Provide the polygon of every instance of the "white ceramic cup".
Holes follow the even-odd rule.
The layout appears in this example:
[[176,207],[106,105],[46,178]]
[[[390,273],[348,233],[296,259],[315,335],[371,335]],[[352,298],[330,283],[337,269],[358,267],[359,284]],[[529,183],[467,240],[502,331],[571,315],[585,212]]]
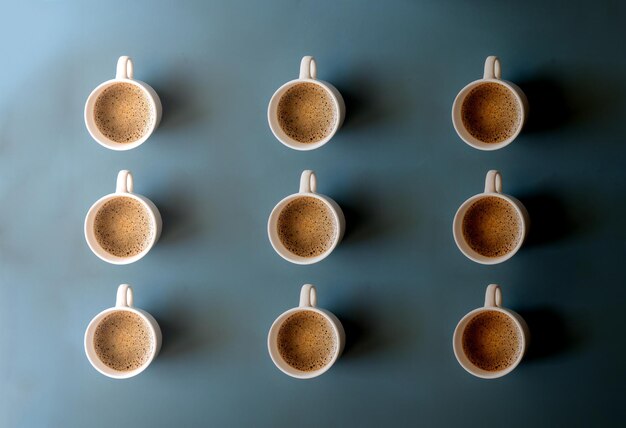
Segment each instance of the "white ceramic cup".
[[[526,351],[526,348],[529,341],[529,332],[527,324],[521,316],[512,310],[502,307],[502,295],[500,287],[495,284],[490,284],[486,290],[484,307],[477,308],[464,316],[459,322],[454,332],[453,339],[453,348],[456,358],[459,363],[466,371],[475,376],[486,379],[492,379],[501,377],[513,371],[521,361]],[[463,334],[468,324],[475,316],[488,311],[497,311],[507,316],[512,320],[519,330],[520,334],[520,351],[516,361],[503,370],[497,371],[488,371],[474,365],[466,355],[463,349]]]
[[[120,265],[130,264],[144,257],[159,239],[162,228],[162,220],[159,211],[152,201],[141,195],[133,193],[133,178],[131,172],[127,170],[121,170],[118,174],[115,192],[102,197],[91,206],[86,216],[84,226],[84,232],[87,243],[92,252],[101,259],[109,263]],[[119,197],[129,197],[141,203],[150,217],[153,233],[151,241],[142,252],[130,257],[118,257],[108,252],[99,244],[94,232],[94,223],[97,213],[104,204],[109,201]]]
[[[282,144],[293,149],[303,151],[312,150],[320,147],[330,141],[342,124],[345,117],[345,103],[339,91],[330,83],[317,79],[317,69],[315,59],[311,56],[304,56],[301,61],[299,77],[284,84],[273,94],[268,107],[268,119],[269,125],[274,135]],[[293,139],[285,133],[280,125],[278,118],[278,107],[280,100],[287,90],[301,83],[311,83],[317,85],[326,91],[330,96],[333,101],[337,116],[335,126],[325,139],[313,143],[303,143]]]
[[[345,343],[345,333],[342,324],[336,316],[327,310],[317,308],[317,299],[315,286],[308,284],[304,284],[301,289],[299,306],[286,311],[279,316],[273,323],[269,331],[268,338],[268,348],[270,356],[275,365],[284,373],[295,378],[304,379],[308,379],[316,377],[326,372],[336,361],[343,351]],[[301,371],[289,365],[282,357],[280,353],[277,341],[280,328],[283,324],[291,315],[303,311],[310,311],[318,313],[326,319],[332,326],[336,341],[336,350],[330,362],[321,369],[314,371]]]
[[[336,247],[343,237],[345,230],[345,218],[343,212],[338,204],[333,200],[327,196],[323,195],[317,193],[317,182],[315,173],[311,170],[304,170],[301,175],[299,192],[288,196],[283,199],[275,206],[270,215],[268,222],[268,234],[271,245],[278,254],[286,260],[295,264],[306,265],[316,263],[327,257]],[[303,257],[293,253],[286,248],[281,241],[278,232],[278,219],[283,209],[292,201],[303,197],[312,197],[317,199],[324,203],[333,215],[336,228],[335,238],[333,242],[326,252],[315,257]]]
[[[473,196],[468,199],[461,205],[457,211],[453,221],[453,234],[456,244],[459,249],[465,256],[474,261],[481,264],[490,265],[501,263],[512,257],[521,247],[526,237],[529,223],[529,216],[527,210],[520,201],[513,197],[502,193],[502,178],[500,172],[491,169],[486,175],[484,192]],[[498,257],[487,257],[473,250],[465,239],[463,231],[463,220],[469,208],[478,200],[486,197],[497,197],[505,201],[513,207],[519,216],[520,220],[521,236],[517,244],[514,249],[502,256]]]
[[[511,82],[507,81],[501,79],[501,67],[499,59],[495,56],[488,56],[485,62],[483,78],[472,82],[465,86],[455,98],[452,109],[452,119],[455,130],[461,139],[469,145],[477,149],[487,151],[496,150],[504,147],[511,143],[518,136],[522,129],[528,113],[528,102],[526,97],[522,90],[516,85]],[[507,139],[498,143],[486,143],[476,138],[467,131],[462,119],[462,106],[468,94],[476,87],[486,83],[496,83],[505,87],[517,100],[521,117],[517,130]]]
[[[146,83],[138,80],[133,79],[133,63],[131,58],[127,56],[121,56],[118,60],[115,78],[104,82],[95,88],[89,96],[86,102],[84,112],[85,124],[90,134],[96,142],[105,147],[114,150],[121,151],[133,149],[144,143],[158,126],[160,122],[162,114],[162,106],[159,97],[154,89]],[[131,84],[142,90],[151,104],[151,107],[154,113],[154,119],[148,131],[139,139],[130,143],[121,143],[111,140],[102,133],[96,124],[94,117],[94,108],[98,98],[106,88],[120,83],[126,83]]]
[[[156,320],[148,313],[133,306],[133,295],[132,288],[127,284],[123,284],[118,287],[115,307],[104,310],[94,317],[89,324],[86,330],[84,338],[84,346],[87,357],[92,366],[101,373],[106,376],[117,379],[126,379],[137,375],[145,370],[151,363],[158,354],[161,348],[162,336],[160,328]],[[149,327],[152,338],[153,346],[149,357],[143,365],[135,370],[125,371],[120,371],[113,369],[102,362],[96,352],[94,344],[94,335],[98,326],[104,318],[112,313],[123,311],[131,312],[142,318]]]

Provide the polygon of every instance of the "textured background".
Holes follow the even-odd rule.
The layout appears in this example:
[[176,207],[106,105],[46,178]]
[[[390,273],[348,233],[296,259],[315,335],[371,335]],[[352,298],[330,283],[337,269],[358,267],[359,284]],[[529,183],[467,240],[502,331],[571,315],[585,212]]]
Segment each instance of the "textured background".
[[[626,6],[620,1],[525,1],[292,1],[56,1],[5,2],[2,6],[0,102],[0,427],[214,426],[497,426],[614,426],[624,422],[624,332],[625,174],[626,61],[624,51]],[[312,381],[296,381],[275,369],[266,351],[266,332],[277,314],[297,304],[299,287],[307,281],[317,285],[320,304],[336,313],[346,324],[349,347],[330,372]],[[116,286],[123,281],[134,285],[136,303],[159,319],[165,335],[162,353],[146,373],[125,382],[100,376],[86,361],[81,342],[86,325],[97,312],[113,305]],[[349,218],[347,238],[329,258],[314,266],[293,266],[274,253],[266,237],[266,219],[277,200],[297,190],[299,173],[306,168],[317,170],[320,191],[338,200]],[[486,284],[501,283],[506,305],[526,316],[534,336],[530,354],[511,376],[486,382],[466,374],[452,355],[451,336],[457,320],[482,303]],[[275,88],[297,76],[300,57],[306,54],[317,56],[320,77],[335,84],[347,99],[347,122],[329,145],[304,154],[286,148],[273,138],[266,121],[266,106]],[[528,243],[512,260],[492,268],[474,264],[460,254],[452,240],[451,223],[458,204],[482,189],[486,170],[502,170],[505,191],[525,201],[534,225]],[[113,191],[116,172],[124,168],[134,171],[136,191],[150,197],[163,212],[163,238],[146,258],[130,266],[112,266],[91,254],[81,233],[85,212],[96,199]],[[455,94],[468,82],[480,77],[486,55],[500,55],[504,77],[521,85],[530,97],[531,117],[526,130],[511,147],[492,153],[479,152],[461,142],[451,126],[450,111]],[[137,78],[151,84],[163,98],[163,124],[145,145],[130,152],[109,152],[90,139],[82,119],[84,101],[93,87],[113,76],[118,55],[132,55]]]

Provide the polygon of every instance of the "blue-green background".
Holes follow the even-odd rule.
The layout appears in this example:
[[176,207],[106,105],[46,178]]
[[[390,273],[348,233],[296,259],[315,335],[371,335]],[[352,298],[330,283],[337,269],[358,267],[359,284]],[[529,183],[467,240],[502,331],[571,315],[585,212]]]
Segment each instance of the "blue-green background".
[[[626,5],[619,1],[245,1],[3,1],[0,30],[0,427],[322,426],[361,427],[448,426],[616,426],[625,424],[625,317],[626,131],[626,56],[624,52]],[[338,314],[349,334],[346,353],[328,373],[309,382],[290,379],[275,368],[266,351],[266,335],[273,318],[296,304],[301,284],[317,284],[320,305]],[[510,376],[490,382],[471,377],[456,363],[451,346],[452,331],[463,314],[482,304],[485,286],[492,281],[502,285],[506,305],[525,315],[534,336],[528,357]],[[136,304],[154,314],[165,332],[162,353],[146,373],[120,382],[101,376],[89,365],[83,350],[83,331],[94,314],[113,305],[116,286],[124,281],[134,285]],[[347,211],[348,235],[331,257],[313,266],[293,266],[273,252],[266,235],[266,218],[276,202],[297,189],[301,170],[317,170],[320,191],[336,199]],[[454,212],[465,199],[481,190],[487,169],[502,170],[505,191],[525,201],[534,224],[528,243],[510,262],[490,267],[474,264],[459,253],[450,234]],[[274,89],[297,75],[300,58],[308,53],[317,57],[319,77],[335,84],[347,100],[347,122],[334,139],[320,150],[302,153],[285,148],[270,134],[265,109]],[[453,130],[449,113],[455,95],[466,83],[482,76],[483,59],[492,53],[501,56],[504,77],[521,85],[530,99],[531,115],[525,131],[511,146],[490,154],[463,145]],[[82,233],[84,214],[96,199],[113,191],[119,169],[133,170],[136,191],[154,200],[164,216],[163,239],[146,258],[128,267],[105,264],[89,251]],[[129,152],[110,152],[92,141],[83,123],[83,105],[91,89],[113,76],[118,55],[134,57],[135,77],[152,85],[163,98],[163,124],[144,146]]]

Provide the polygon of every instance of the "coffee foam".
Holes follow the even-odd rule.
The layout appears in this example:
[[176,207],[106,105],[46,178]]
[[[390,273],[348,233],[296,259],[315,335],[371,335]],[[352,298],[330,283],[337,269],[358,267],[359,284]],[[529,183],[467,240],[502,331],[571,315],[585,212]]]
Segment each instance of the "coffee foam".
[[522,226],[522,220],[514,206],[502,198],[488,195],[477,200],[467,209],[463,219],[463,236],[468,245],[476,252],[486,257],[499,257],[507,254],[515,249],[521,238]]
[[277,110],[279,124],[283,131],[291,138],[301,143],[315,143],[324,139],[331,133],[336,124],[338,115],[333,99],[326,89],[317,84],[311,83],[299,83],[289,88],[280,98]]
[[120,143],[131,143],[140,139],[150,130],[155,120],[155,112],[151,102],[144,90],[131,83],[116,83],[104,89],[95,102],[94,111],[95,123],[101,133],[111,140]]
[[508,139],[513,136],[519,127],[521,119],[521,109],[517,99],[510,89],[499,83],[483,83],[473,88],[465,98],[463,102],[461,112],[463,123],[467,131],[475,138],[485,143],[499,143]]
[[306,310],[296,312],[287,318],[280,327],[277,337],[278,348],[281,356],[287,364],[298,370],[308,372],[321,369],[329,364],[336,352],[337,346],[337,339],[332,324],[323,316],[314,311]]
[[148,247],[154,236],[154,230],[149,213],[142,203],[130,197],[120,196],[107,201],[102,206],[97,212],[94,221],[94,234],[99,245],[107,252],[118,257],[132,257],[142,252]]
[[128,311],[115,311],[104,318],[97,326],[94,335],[93,342],[96,353],[101,362],[110,368],[119,371],[130,371],[142,367],[149,359],[152,354],[155,344],[149,327],[145,320],[136,314]]
[[281,211],[277,222],[278,235],[280,240],[287,250],[301,257],[315,257],[327,252],[336,239],[337,227],[333,213],[325,203],[316,198],[307,196],[295,199],[289,202]]
[[468,322],[463,333],[462,341],[464,353],[472,364],[484,370],[493,372],[504,370],[516,362],[521,352],[521,341],[522,333],[516,324],[509,316],[494,310],[479,313]]

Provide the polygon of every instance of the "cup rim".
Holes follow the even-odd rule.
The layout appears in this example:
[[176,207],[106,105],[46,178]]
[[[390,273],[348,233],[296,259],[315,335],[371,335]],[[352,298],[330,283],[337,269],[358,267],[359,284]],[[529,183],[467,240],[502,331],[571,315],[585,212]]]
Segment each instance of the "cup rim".
[[[116,379],[125,379],[136,376],[144,371],[155,359],[158,352],[158,335],[156,330],[148,316],[149,314],[140,309],[132,307],[121,307],[113,306],[102,311],[92,318],[85,331],[84,338],[84,349],[88,360],[95,369],[102,374],[108,377]],[[120,311],[127,311],[139,316],[148,325],[152,338],[153,346],[149,357],[143,365],[136,369],[128,371],[120,371],[109,367],[98,358],[95,348],[89,341],[90,335],[93,341],[93,336],[97,327],[107,315]]]
[[[84,226],[84,233],[87,244],[93,253],[102,260],[109,263],[117,265],[124,265],[133,263],[141,259],[152,249],[158,238],[158,222],[155,214],[145,197],[132,193],[127,192],[119,193],[115,192],[106,195],[98,199],[89,209],[85,217]],[[93,232],[93,224],[96,215],[99,210],[105,203],[119,197],[129,197],[141,203],[144,208],[148,213],[153,229],[153,233],[149,243],[141,252],[129,257],[121,257],[108,253],[97,241]],[[92,228],[88,228],[91,224]]]
[[[90,135],[97,143],[106,148],[117,151],[124,151],[133,149],[143,144],[152,135],[158,124],[158,108],[157,103],[149,89],[150,86],[146,83],[136,79],[120,78],[114,78],[101,83],[92,90],[85,103],[84,112],[84,119],[86,127]],[[129,143],[120,143],[112,140],[102,134],[97,127],[93,118],[95,103],[102,92],[107,88],[119,83],[127,83],[132,84],[141,89],[144,93],[149,101],[154,112],[154,116],[152,122],[148,131],[139,139]]]
[[[496,306],[482,306],[471,311],[461,318],[454,330],[453,337],[453,351],[458,363],[469,373],[477,377],[485,379],[493,379],[502,377],[513,371],[520,363],[525,355],[527,344],[524,327],[520,321],[516,317],[514,312],[508,309]],[[514,322],[519,332],[521,349],[516,359],[513,363],[502,370],[491,372],[476,366],[472,363],[466,355],[462,347],[462,338],[465,328],[461,329],[462,325],[464,328],[470,320],[479,314],[488,311],[496,311],[505,314],[508,318]],[[459,356],[463,355],[464,359]]]
[[[457,210],[453,220],[452,228],[454,240],[461,253],[474,262],[485,265],[493,265],[501,263],[513,257],[519,250],[522,246],[524,241],[527,227],[524,214],[515,201],[507,195],[496,192],[484,192],[472,196],[462,203]],[[521,236],[516,245],[513,249],[504,255],[497,257],[488,257],[481,254],[471,248],[465,239],[462,229],[463,227],[463,220],[468,209],[474,202],[487,197],[497,197],[502,199],[513,206],[521,221]]]
[[[455,97],[452,109],[452,120],[454,128],[458,136],[468,145],[479,150],[488,151],[494,151],[505,147],[512,143],[520,134],[524,125],[526,114],[524,101],[511,82],[502,79],[492,78],[482,78],[473,81],[464,86]],[[502,85],[512,93],[517,101],[520,108],[520,122],[515,132],[507,139],[498,143],[485,143],[474,137],[467,131],[461,117],[461,111],[463,103],[467,95],[474,88],[486,83],[494,83]]]
[[[331,202],[329,197],[312,192],[298,192],[285,197],[275,205],[270,214],[267,225],[268,236],[271,244],[276,253],[286,260],[292,263],[302,265],[308,265],[316,263],[328,257],[335,249],[341,240],[340,231],[341,224],[339,214]],[[276,231],[279,215],[289,202],[304,197],[313,197],[323,202],[333,215],[336,229],[336,235],[330,247],[323,253],[314,257],[304,257],[296,255],[287,249],[282,243]]]
[[[281,85],[274,93],[270,99],[267,111],[268,122],[271,130],[276,139],[284,145],[295,150],[302,151],[307,151],[316,149],[328,143],[334,136],[340,127],[341,124],[339,119],[341,102],[331,89],[331,85],[327,82],[318,79],[306,78],[298,78],[289,81]],[[304,83],[312,83],[321,87],[331,96],[336,112],[336,120],[332,130],[325,138],[314,143],[302,143],[288,136],[282,129],[276,117],[277,108],[280,100],[288,88]]]
[[[290,309],[284,312],[277,317],[272,324],[269,330],[267,338],[268,351],[271,359],[275,366],[284,373],[292,377],[300,379],[308,379],[320,376],[330,369],[338,359],[341,354],[341,334],[335,322],[326,310],[311,306],[303,307],[298,306]],[[273,336],[277,337],[279,329],[288,317],[298,312],[304,311],[313,311],[323,316],[332,326],[336,342],[336,349],[330,361],[323,368],[309,372],[302,371],[291,366],[283,359],[278,350],[277,341],[272,341]]]

